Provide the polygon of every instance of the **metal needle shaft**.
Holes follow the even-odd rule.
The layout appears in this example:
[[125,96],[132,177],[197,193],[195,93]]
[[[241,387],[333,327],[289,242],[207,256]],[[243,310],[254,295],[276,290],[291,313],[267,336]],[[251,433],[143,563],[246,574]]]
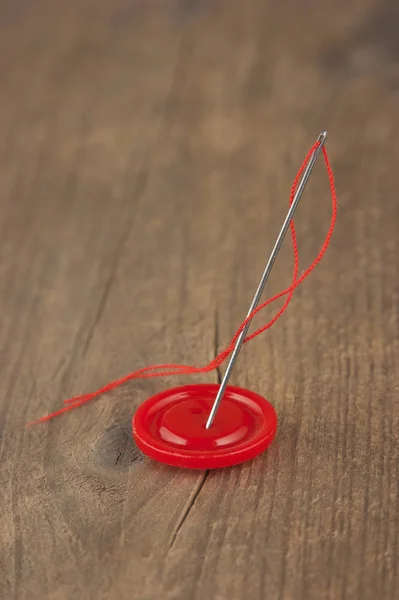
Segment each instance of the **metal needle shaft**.
[[[318,137],[319,145],[313,153],[306,167],[297,189],[293,200],[272,251],[253,299],[248,312],[247,317],[251,314],[258,305],[266,283],[271,272],[278,253],[282,245],[285,236],[300,200],[315,164],[327,137],[327,132],[323,131]],[[209,429],[214,421],[215,417],[236,361],[251,322],[249,321],[238,338],[230,360],[225,373],[210,413],[205,428]]]

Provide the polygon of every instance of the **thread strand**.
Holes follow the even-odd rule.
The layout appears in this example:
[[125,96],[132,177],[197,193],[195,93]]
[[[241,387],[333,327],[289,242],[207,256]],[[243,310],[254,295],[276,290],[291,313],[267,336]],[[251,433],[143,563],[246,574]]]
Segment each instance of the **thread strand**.
[[[113,381],[90,393],[73,397],[65,400],[62,408],[27,424],[27,426],[45,422],[76,408],[134,379],[142,379],[168,376],[207,373],[219,367],[231,353],[239,336],[249,321],[258,313],[270,304],[283,297],[287,296],[283,305],[274,316],[267,323],[245,338],[244,343],[247,343],[271,327],[280,317],[284,313],[292,299],[295,290],[310,274],[322,259],[331,241],[337,217],[338,206],[333,173],[326,150],[323,146],[322,150],[330,187],[332,210],[330,225],[318,255],[304,272],[298,278],[299,264],[299,254],[294,223],[292,220],[290,226],[294,260],[292,281],[289,287],[268,299],[257,307],[243,322],[237,330],[227,347],[205,366],[201,367],[170,363],[148,366],[137,370],[119,379]],[[292,184],[290,196],[290,204],[292,203],[299,180],[311,156],[321,142],[316,142],[305,158]]]

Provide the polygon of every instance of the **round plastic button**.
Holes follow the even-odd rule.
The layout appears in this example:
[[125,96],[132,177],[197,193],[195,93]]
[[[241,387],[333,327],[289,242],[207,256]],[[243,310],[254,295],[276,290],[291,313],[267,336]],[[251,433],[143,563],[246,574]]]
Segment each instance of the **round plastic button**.
[[219,387],[216,383],[203,385],[189,385],[166,390],[147,399],[138,409],[133,418],[133,435],[138,447],[150,458],[169,465],[188,468],[211,469],[234,465],[253,458],[265,450],[273,440],[277,427],[277,417],[272,405],[256,393],[238,387],[228,386],[226,390],[212,426],[207,430],[205,425]]

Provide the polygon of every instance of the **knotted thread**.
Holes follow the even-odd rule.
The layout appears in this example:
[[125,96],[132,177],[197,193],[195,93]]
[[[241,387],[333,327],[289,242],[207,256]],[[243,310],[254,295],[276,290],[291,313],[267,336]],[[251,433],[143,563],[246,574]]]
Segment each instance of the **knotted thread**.
[[[200,367],[170,363],[145,367],[137,370],[121,378],[111,382],[91,393],[73,397],[64,401],[65,407],[28,424],[28,426],[47,421],[68,411],[72,410],[109,391],[133,379],[159,377],[177,375],[184,375],[210,372],[221,365],[234,349],[237,339],[249,321],[260,311],[273,302],[287,295],[283,305],[273,318],[266,324],[244,339],[245,344],[272,326],[284,312],[288,306],[295,290],[309,275],[322,259],[329,245],[335,225],[337,216],[337,199],[333,174],[326,149],[323,146],[322,150],[325,164],[328,174],[332,205],[332,214],[329,228],[321,248],[317,256],[308,268],[298,278],[299,262],[299,257],[295,227],[292,220],[290,226],[294,258],[293,275],[291,285],[284,290],[270,298],[261,304],[245,319],[237,330],[229,345],[211,361],[207,365]],[[320,144],[319,140],[309,151],[294,180],[290,195],[290,206],[293,201],[299,180],[313,153]]]

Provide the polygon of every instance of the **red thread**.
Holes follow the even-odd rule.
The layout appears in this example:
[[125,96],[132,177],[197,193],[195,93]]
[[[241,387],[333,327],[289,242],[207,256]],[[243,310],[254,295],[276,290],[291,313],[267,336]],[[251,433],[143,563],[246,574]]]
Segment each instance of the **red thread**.
[[[74,409],[99,396],[133,379],[202,373],[210,372],[220,366],[233,350],[240,334],[254,315],[270,304],[283,296],[287,296],[283,305],[273,318],[266,324],[244,339],[245,344],[272,326],[288,307],[295,290],[309,275],[322,259],[329,245],[336,222],[338,208],[333,173],[326,150],[323,146],[322,151],[328,175],[332,202],[332,214],[329,228],[321,248],[316,258],[298,279],[299,261],[299,256],[295,228],[292,220],[290,224],[294,258],[293,278],[290,286],[261,304],[245,319],[236,332],[227,348],[211,361],[203,367],[175,364],[164,364],[144,367],[106,385],[94,392],[74,397],[64,401],[65,406],[59,410],[54,412],[28,424],[28,426],[44,422],[64,413]],[[290,204],[292,203],[299,180],[312,154],[321,142],[316,142],[307,155],[296,176],[291,189],[290,198]]]

